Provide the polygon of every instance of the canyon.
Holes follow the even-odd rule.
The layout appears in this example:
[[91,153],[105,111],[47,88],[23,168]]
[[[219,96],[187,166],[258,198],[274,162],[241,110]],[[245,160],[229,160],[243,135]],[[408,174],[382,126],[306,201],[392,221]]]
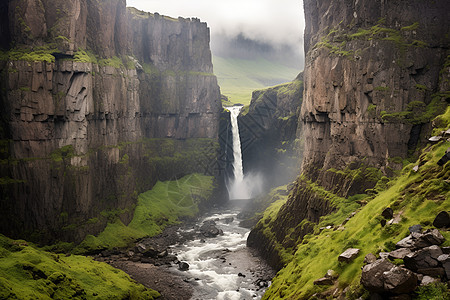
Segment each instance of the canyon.
[[[0,102],[2,109],[0,121],[0,233],[12,238],[22,238],[41,245],[68,242],[81,245],[82,253],[95,254],[113,249],[120,244],[104,244],[101,235],[116,228],[132,230],[144,228],[149,220],[162,228],[176,219],[174,205],[183,209],[184,193],[200,208],[226,203],[226,180],[233,172],[230,112],[222,107],[220,91],[213,69],[207,24],[197,19],[174,18],[140,11],[126,6],[125,0],[94,1],[11,0],[0,4]],[[450,99],[449,12],[446,1],[370,1],[304,0],[306,22],[305,37],[305,69],[292,82],[253,92],[250,105],[243,107],[238,119],[244,174],[260,175],[264,193],[254,199],[259,209],[248,214],[252,227],[246,245],[256,250],[278,272],[262,299],[356,299],[374,294],[391,299],[412,299],[418,280],[408,292],[393,293],[380,289],[368,292],[366,275],[360,283],[361,272],[377,260],[367,263],[369,253],[385,260],[404,236],[420,236],[409,229],[420,224],[429,232],[435,230],[433,221],[438,213],[450,211],[449,164],[441,159],[448,156]],[[448,224],[440,227],[439,244],[444,255],[450,239]],[[344,262],[337,258],[343,251],[358,248],[357,259]],[[167,203],[159,196],[164,193],[176,197]],[[162,205],[144,208],[149,199]],[[440,281],[443,286],[449,278],[441,274]],[[385,210],[392,211],[392,216],[384,217]],[[7,241],[12,250],[17,244]],[[393,262],[403,267],[403,260]]]

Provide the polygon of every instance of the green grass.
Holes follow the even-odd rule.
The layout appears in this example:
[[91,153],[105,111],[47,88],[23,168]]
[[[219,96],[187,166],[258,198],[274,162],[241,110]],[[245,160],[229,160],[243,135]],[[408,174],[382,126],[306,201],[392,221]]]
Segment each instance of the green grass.
[[[319,287],[314,285],[313,281],[324,276],[329,268],[340,274],[337,285],[341,292],[346,289],[345,299],[356,299],[366,293],[359,282],[364,258],[368,253],[378,254],[383,251],[391,251],[396,243],[409,234],[408,227],[420,223],[425,229],[430,228],[435,217],[441,210],[450,211],[450,185],[442,179],[450,177],[450,163],[438,167],[437,162],[444,154],[450,145],[446,140],[433,145],[426,145],[417,162],[405,165],[397,177],[390,180],[383,176],[376,187],[367,194],[356,195],[347,199],[338,197],[310,182],[300,192],[312,191],[323,194],[322,198],[327,199],[335,208],[334,213],[321,217],[319,223],[315,225],[314,231],[297,242],[295,254],[286,256],[286,250],[279,243],[276,249],[287,265],[279,271],[272,284],[265,294],[263,299],[310,299],[313,294],[322,292],[333,287]],[[283,201],[274,203],[264,214],[257,226],[263,227],[263,232],[271,242],[276,241],[270,228],[283,206]],[[391,207],[395,214],[401,214],[400,223],[382,227],[380,223],[381,213],[387,207]],[[338,262],[338,256],[349,247],[361,248],[361,253],[353,262],[346,264]],[[435,131],[447,130],[450,125],[450,107],[444,113],[434,119]],[[416,295],[417,299],[425,299],[441,290],[441,286],[426,288],[418,288]],[[450,246],[450,231],[441,231],[447,241],[442,246]],[[356,213],[344,226],[340,224],[355,211]],[[421,165],[417,173],[411,170],[416,165]],[[286,236],[293,228],[285,228]],[[324,229],[327,225],[332,225],[332,229]],[[363,207],[357,203],[367,203]]]
[[[313,285],[313,281],[324,276],[328,269],[332,269],[339,273],[339,287],[344,288],[351,285],[350,292],[358,289],[362,263],[366,254],[389,250],[391,245],[409,234],[408,227],[420,223],[428,229],[438,212],[450,209],[450,192],[447,183],[435,178],[447,178],[450,174],[449,164],[440,168],[436,163],[444,154],[450,143],[441,142],[422,154],[420,160],[424,163],[416,174],[411,171],[413,164],[406,166],[402,175],[392,182],[390,187],[373,198],[367,197],[368,204],[360,209],[356,215],[345,225],[343,230],[325,230],[306,236],[307,243],[300,244],[291,262],[276,275],[272,285],[266,293],[263,299],[274,299],[282,296],[288,299],[306,299],[321,289]],[[338,206],[338,211],[334,214],[322,218],[316,228],[332,224],[336,226],[340,224],[345,216],[344,210],[348,217],[350,211],[346,209],[349,204],[345,199]],[[403,212],[402,221],[398,224],[382,228],[378,218],[385,207],[392,207],[395,213]],[[347,247],[356,247],[362,250],[360,255],[351,264],[343,264],[338,262],[337,258]],[[349,292],[348,299],[356,299],[360,295],[353,295]],[[273,216],[278,213],[272,209],[267,216]],[[450,240],[450,233],[442,232],[446,238]],[[357,198],[365,198],[362,194]],[[351,210],[358,210],[354,206]]]
[[251,96],[253,91],[285,82],[291,82],[298,74],[300,70],[292,68],[263,59],[247,60],[241,59],[225,58],[214,56],[213,58],[214,72],[217,77],[219,85],[221,89],[221,93],[228,97],[231,103],[239,103],[247,105],[251,102]]
[[76,255],[64,256],[44,251],[24,241],[9,239],[0,234],[0,299],[137,299],[153,299],[159,296],[158,292],[148,289],[132,280],[127,274],[104,263],[97,262],[90,258]]
[[161,232],[168,225],[177,223],[180,218],[193,217],[199,212],[199,203],[206,200],[212,195],[213,187],[213,177],[197,174],[190,174],[178,180],[161,182],[159,181],[151,190],[139,195],[137,204],[132,221],[126,226],[118,219],[112,220],[103,231],[98,236],[88,235],[82,243],[75,249],[75,253],[89,253],[111,248],[116,247],[127,247],[137,239],[147,236],[153,236]]

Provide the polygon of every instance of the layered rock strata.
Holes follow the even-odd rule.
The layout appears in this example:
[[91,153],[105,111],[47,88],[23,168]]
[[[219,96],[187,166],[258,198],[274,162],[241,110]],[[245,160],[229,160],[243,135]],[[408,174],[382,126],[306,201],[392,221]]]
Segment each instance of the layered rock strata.
[[102,229],[109,217],[119,216],[125,223],[130,220],[138,193],[151,188],[157,180],[166,180],[194,172],[204,172],[213,175],[217,149],[218,123],[221,106],[219,89],[216,78],[213,74],[207,25],[196,19],[174,19],[125,7],[125,0],[104,1],[77,0],[73,1],[18,0],[1,5],[1,32],[9,32],[2,36],[1,44],[5,49],[0,63],[2,77],[1,106],[1,183],[0,188],[2,217],[0,223],[1,232],[16,237],[26,236],[42,242],[58,239],[81,240],[86,233],[95,233]]
[[430,125],[436,115],[444,112],[448,104],[448,19],[448,12],[445,1],[426,2],[414,1],[410,2],[386,1],[379,2],[361,1],[309,1],[304,1],[306,21],[305,38],[306,63],[303,100],[299,120],[299,134],[304,142],[301,176],[297,180],[287,202],[270,225],[273,239],[264,234],[265,224],[259,224],[249,237],[249,244],[260,245],[274,249],[281,245],[285,248],[292,246],[291,237],[297,242],[313,227],[307,224],[318,222],[320,217],[333,211],[333,204],[327,199],[336,196],[346,197],[370,191],[383,176],[393,176],[402,166],[402,160],[411,155],[424,143],[431,130]]

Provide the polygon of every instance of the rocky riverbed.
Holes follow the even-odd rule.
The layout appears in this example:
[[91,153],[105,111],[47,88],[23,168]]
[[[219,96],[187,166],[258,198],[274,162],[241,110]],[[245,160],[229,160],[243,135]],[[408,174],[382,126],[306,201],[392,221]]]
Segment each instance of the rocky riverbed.
[[275,273],[269,266],[250,249],[245,246],[249,229],[239,227],[238,211],[226,210],[209,214],[194,222],[185,223],[181,226],[170,226],[161,234],[151,238],[146,238],[138,241],[133,248],[108,250],[96,255],[96,260],[103,261],[128,273],[132,278],[145,286],[159,291],[164,299],[256,299],[260,299]]

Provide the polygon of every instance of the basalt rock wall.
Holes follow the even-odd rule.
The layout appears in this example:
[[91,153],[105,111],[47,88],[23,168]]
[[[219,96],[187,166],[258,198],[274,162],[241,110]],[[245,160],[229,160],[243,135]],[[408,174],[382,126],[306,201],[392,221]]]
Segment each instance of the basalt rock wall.
[[1,213],[0,232],[15,237],[26,237],[41,242],[60,240],[80,241],[87,233],[98,233],[111,218],[118,217],[125,223],[131,219],[138,193],[151,188],[157,180],[169,180],[195,171],[215,175],[212,166],[218,150],[218,125],[221,108],[219,87],[213,74],[207,25],[196,19],[176,19],[126,8],[125,1],[77,1],[14,0],[0,6],[1,45],[4,49],[0,63],[1,75],[1,130],[0,209]]
[[[318,1],[304,0],[306,18],[304,88],[303,101],[299,118],[299,134],[304,142],[301,176],[297,179],[286,203],[269,225],[259,224],[249,236],[248,245],[268,245],[270,249],[295,247],[310,230],[320,217],[333,211],[333,204],[326,198],[335,195],[345,197],[366,192],[374,187],[381,176],[393,176],[402,166],[402,160],[409,156],[414,156],[416,150],[425,144],[431,133],[431,122],[435,116],[444,112],[449,100],[447,84],[449,78],[442,78],[448,71],[449,40],[448,36],[449,14],[445,1],[338,1],[330,0]],[[277,264],[272,253],[267,256]],[[271,235],[261,234],[270,230]]]

